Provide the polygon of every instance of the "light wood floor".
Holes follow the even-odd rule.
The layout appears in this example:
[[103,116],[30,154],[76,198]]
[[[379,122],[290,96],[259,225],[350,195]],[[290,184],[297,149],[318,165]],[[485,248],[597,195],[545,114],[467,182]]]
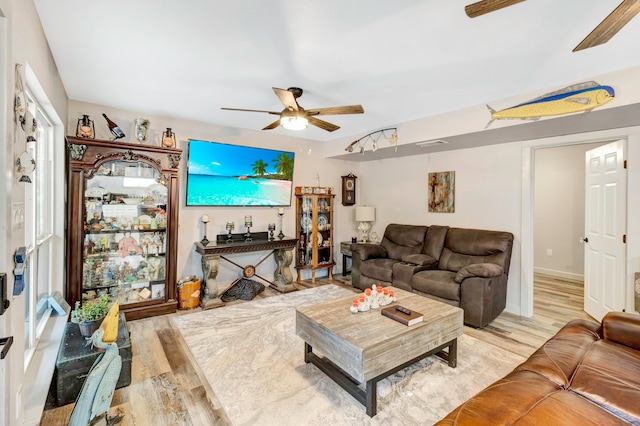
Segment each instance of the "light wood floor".
[[[124,414],[121,425],[225,425],[230,424],[224,411],[205,380],[200,375],[196,364],[178,332],[172,325],[170,318],[174,315],[180,315],[194,311],[180,311],[175,314],[129,322],[133,355],[132,362],[132,384],[115,392],[109,415]],[[582,309],[583,301],[583,286],[581,282],[536,274],[534,285],[534,317],[526,318],[504,312],[488,326],[481,330],[465,326],[465,333],[484,341],[521,355],[528,356],[569,320],[577,318],[592,320]],[[43,412],[41,424],[49,426],[67,425],[73,408],[73,403],[62,407],[48,409]],[[295,285],[301,289],[332,283],[352,289],[348,282],[337,276],[335,281],[319,280],[314,284],[307,282]],[[268,288],[257,297],[268,297],[279,295],[277,291]]]

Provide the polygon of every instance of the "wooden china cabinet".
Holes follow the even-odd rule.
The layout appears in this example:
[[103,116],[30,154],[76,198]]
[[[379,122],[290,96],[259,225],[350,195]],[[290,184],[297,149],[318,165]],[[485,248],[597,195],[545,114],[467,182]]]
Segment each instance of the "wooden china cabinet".
[[320,269],[328,269],[328,279],[332,279],[333,269],[335,265],[333,254],[333,206],[335,194],[331,194],[330,189],[325,187],[296,187],[296,236],[298,240],[296,254],[297,281],[300,282],[302,270],[311,270],[312,283],[315,283],[315,270]]
[[118,299],[121,311],[130,320],[175,312],[177,307],[176,286],[179,168],[182,150],[113,141],[67,137],[67,181],[66,300],[73,307],[76,301],[85,302],[107,294],[112,301]]

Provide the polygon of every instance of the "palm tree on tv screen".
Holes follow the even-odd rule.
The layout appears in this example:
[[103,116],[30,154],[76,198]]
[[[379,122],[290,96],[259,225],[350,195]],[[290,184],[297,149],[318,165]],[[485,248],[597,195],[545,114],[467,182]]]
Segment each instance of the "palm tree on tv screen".
[[288,180],[292,180],[293,166],[294,161],[293,157],[290,157],[288,153],[283,152],[278,155],[276,159],[273,160],[275,168],[277,173],[282,176],[283,179]]
[[252,165],[253,172],[255,175],[262,176],[266,173],[266,169],[268,165],[268,164],[263,161],[262,159],[257,159]]

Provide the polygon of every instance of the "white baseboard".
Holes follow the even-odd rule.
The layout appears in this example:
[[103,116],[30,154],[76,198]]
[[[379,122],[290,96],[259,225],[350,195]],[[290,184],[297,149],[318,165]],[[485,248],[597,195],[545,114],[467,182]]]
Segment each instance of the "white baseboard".
[[517,315],[521,315],[521,310],[519,305],[515,304],[511,304],[507,303],[505,307],[504,311]]
[[538,273],[546,275],[554,276],[555,277],[569,279],[573,280],[584,281],[584,275],[580,274],[562,271],[559,271],[551,269],[536,267],[534,267],[534,273]]

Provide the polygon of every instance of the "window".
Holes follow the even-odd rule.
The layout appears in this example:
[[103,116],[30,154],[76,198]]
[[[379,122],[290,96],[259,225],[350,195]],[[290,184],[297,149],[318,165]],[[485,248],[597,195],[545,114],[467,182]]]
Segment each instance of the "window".
[[25,237],[28,261],[25,273],[25,370],[30,361],[51,311],[48,301],[48,297],[53,291],[52,283],[53,225],[54,166],[53,143],[53,124],[27,87],[26,93],[29,110],[37,122],[36,135],[36,142],[26,142],[26,149],[36,161],[35,171],[30,175],[31,183],[24,183],[25,193]]

